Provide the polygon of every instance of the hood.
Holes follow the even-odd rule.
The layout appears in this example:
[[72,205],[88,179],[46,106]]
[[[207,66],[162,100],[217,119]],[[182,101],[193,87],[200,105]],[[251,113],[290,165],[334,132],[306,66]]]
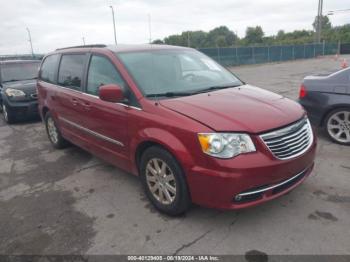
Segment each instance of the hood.
[[161,100],[160,104],[167,108],[198,121],[216,131],[239,131],[251,133],[258,133],[287,125],[301,118],[304,114],[304,110],[298,103],[279,95],[260,88],[248,85],[238,87],[220,90],[212,92],[183,97],[172,99]]
[[36,93],[36,81],[35,79],[33,80],[23,80],[19,81],[7,82],[3,83],[3,89],[12,88],[21,90],[27,94],[29,95],[35,93]]

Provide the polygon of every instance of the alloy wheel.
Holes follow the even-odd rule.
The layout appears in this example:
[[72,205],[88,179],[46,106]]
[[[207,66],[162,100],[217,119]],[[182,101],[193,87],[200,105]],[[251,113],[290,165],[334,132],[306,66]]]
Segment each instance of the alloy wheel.
[[337,141],[341,143],[350,143],[350,111],[339,111],[330,116],[327,122],[327,129],[330,136]]
[[47,120],[47,127],[49,136],[51,141],[55,144],[59,143],[58,142],[58,131],[54,122],[52,118],[50,116]]
[[151,158],[147,164],[146,169],[146,177],[147,185],[154,198],[162,204],[165,205],[169,205],[173,203],[175,199],[176,195],[176,181],[173,173],[169,166],[162,160],[157,158]]

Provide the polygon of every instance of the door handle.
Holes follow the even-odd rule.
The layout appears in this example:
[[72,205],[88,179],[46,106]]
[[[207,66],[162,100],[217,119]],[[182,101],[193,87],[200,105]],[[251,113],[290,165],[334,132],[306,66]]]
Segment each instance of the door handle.
[[74,98],[71,100],[73,105],[76,106],[78,105],[78,100]]
[[89,103],[83,103],[83,108],[84,106],[85,110],[89,111],[91,108],[91,104]]

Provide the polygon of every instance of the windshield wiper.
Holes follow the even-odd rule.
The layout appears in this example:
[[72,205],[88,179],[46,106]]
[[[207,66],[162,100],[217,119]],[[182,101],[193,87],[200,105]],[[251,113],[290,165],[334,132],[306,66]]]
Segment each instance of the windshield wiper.
[[233,85],[231,84],[229,85],[224,85],[212,86],[195,92],[196,94],[201,93],[209,92],[211,91],[223,89],[232,88],[237,87],[242,85],[240,84]]
[[2,83],[9,82],[24,81],[29,80],[33,80],[38,78],[36,77],[32,77],[34,78],[22,79],[14,79],[2,81],[4,82]]
[[190,92],[164,92],[166,93],[151,94],[147,94],[146,97],[171,97],[184,96],[188,96],[194,94]]
[[234,85],[230,84],[231,85],[212,86],[201,90],[190,92],[169,92],[154,94],[147,94],[146,97],[171,97],[184,96],[188,96],[196,94],[208,92],[221,89],[230,88],[241,86],[241,84]]
[[16,79],[10,79],[12,80],[7,80],[3,81],[3,83],[8,82],[10,82],[21,81]]

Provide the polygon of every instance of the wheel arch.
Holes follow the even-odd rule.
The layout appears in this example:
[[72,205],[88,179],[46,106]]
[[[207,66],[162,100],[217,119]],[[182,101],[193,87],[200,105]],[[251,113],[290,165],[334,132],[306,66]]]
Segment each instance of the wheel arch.
[[132,148],[134,148],[132,155],[136,168],[137,175],[139,172],[139,166],[142,155],[147,149],[153,146],[158,146],[164,149],[170,153],[178,162],[186,174],[186,166],[193,164],[193,159],[189,153],[185,145],[175,136],[169,132],[159,129],[157,130],[148,130],[148,132],[144,132],[143,134],[147,133],[147,136],[143,136],[138,143],[132,141]]
[[139,169],[139,165],[141,160],[142,154],[149,148],[153,146],[157,146],[161,147],[165,149],[161,144],[151,140],[147,140],[142,142],[137,146],[135,153],[135,155],[134,160],[136,164],[138,169]]
[[328,108],[327,109],[322,116],[320,123],[320,127],[324,127],[325,126],[325,122],[330,113],[333,111],[341,109],[346,109],[350,110],[350,105],[348,104],[337,104],[332,106]]

